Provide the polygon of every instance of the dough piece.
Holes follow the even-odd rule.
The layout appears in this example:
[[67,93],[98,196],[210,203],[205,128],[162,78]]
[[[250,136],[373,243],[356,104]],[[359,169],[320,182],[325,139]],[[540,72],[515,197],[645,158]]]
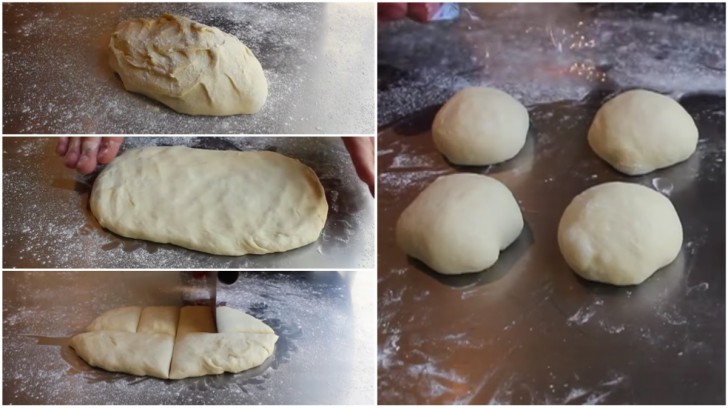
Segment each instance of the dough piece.
[[657,270],[671,263],[677,256],[682,246],[683,232],[680,220],[671,202],[663,195],[642,185],[619,182],[610,182],[591,187],[574,198],[563,213],[558,230],[558,243],[565,260],[574,271],[585,279],[617,285],[634,285],[643,282]]
[[162,306],[160,307],[145,307],[142,311],[137,331],[138,332],[165,334],[175,337],[178,324],[180,312],[180,308],[172,306]]
[[223,32],[216,28],[201,24],[184,17],[164,14],[157,19],[137,19],[120,22],[109,43],[111,69],[118,73],[127,91],[140,93],[159,101],[178,112],[194,115],[231,115],[256,113],[263,107],[268,94],[268,85],[261,65],[250,49],[243,44],[234,36]]
[[631,90],[623,93],[605,103],[596,114],[588,133],[588,140],[591,147],[597,155],[621,172],[630,175],[640,175],[681,162],[689,158],[697,148],[698,130],[692,118],[678,102],[664,95],[644,90]]
[[170,371],[170,379],[177,379],[229,372],[237,373],[260,365],[273,353],[275,344],[278,338],[275,334],[251,333],[189,333],[176,343]]
[[514,157],[524,146],[529,126],[528,112],[522,104],[506,93],[496,89],[484,87],[473,87],[463,89],[450,98],[437,113],[432,128],[433,140],[437,148],[452,163],[463,165],[489,165],[505,161]]
[[124,307],[110,310],[95,319],[86,329],[86,331],[100,331],[104,330],[109,331],[120,331],[133,333],[136,332],[139,324],[142,307],[132,306],[134,307]]
[[[176,307],[150,307],[142,309],[138,332],[131,332],[103,329],[115,326],[106,324],[90,325],[100,329],[76,335],[71,340],[71,347],[90,365],[108,370],[133,374],[176,379],[227,372],[237,373],[260,365],[272,354],[278,337],[273,330],[262,322],[240,311],[224,306],[218,313],[225,322],[223,326],[228,327],[228,332],[216,333],[212,308],[203,306],[191,306],[180,309]],[[93,322],[101,321],[102,316],[108,322],[111,315],[129,317],[131,308],[122,308],[107,312]]]
[[258,333],[274,333],[271,328],[261,321],[243,312],[226,306],[216,308],[216,316],[217,328],[219,333],[237,332]]
[[150,376],[167,379],[174,346],[174,337],[169,335],[150,333],[133,333],[114,331],[92,331],[74,336],[71,340],[71,346],[82,359],[92,366],[115,372],[122,372],[140,376]]
[[524,224],[520,209],[510,190],[500,182],[492,178],[476,174],[457,174],[440,177],[418,195],[416,199],[403,211],[396,225],[396,237],[398,245],[409,255],[421,260],[436,271],[445,274],[457,274],[478,272],[488,268],[496,262],[500,252],[510,245],[520,235]]
[[263,254],[286,251],[306,245],[317,240],[325,224],[328,208],[323,188],[313,170],[298,161],[276,153],[264,151],[227,151],[205,150],[176,146],[172,147],[148,147],[125,152],[106,167],[96,179],[90,200],[91,210],[102,226],[122,236],[178,245],[186,248],[219,255]]

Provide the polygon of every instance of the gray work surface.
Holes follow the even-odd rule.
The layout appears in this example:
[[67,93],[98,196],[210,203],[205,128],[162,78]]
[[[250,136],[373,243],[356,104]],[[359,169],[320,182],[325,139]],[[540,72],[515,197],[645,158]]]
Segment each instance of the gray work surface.
[[[375,5],[371,3],[351,4],[323,3],[296,4],[292,3],[86,3],[80,4],[64,3],[44,4],[4,3],[3,11],[3,133],[8,134],[210,134],[371,134],[374,130],[375,110],[374,77]],[[269,96],[263,109],[256,114],[221,117],[190,116],[176,112],[162,104],[141,95],[127,92],[108,64],[108,42],[119,21],[135,18],[156,18],[165,12],[184,16],[218,28],[237,37],[252,50],[262,65],[269,84]]]
[[374,200],[365,184],[358,179],[350,157],[339,137],[232,137],[220,138],[176,137],[148,137],[126,138],[122,150],[153,145],[186,145],[192,147],[226,150],[271,150],[300,160],[316,172],[325,190],[329,208],[327,221],[319,239],[313,243],[287,252],[262,255],[248,255],[235,257],[212,255],[175,246],[121,237],[101,227],[90,211],[88,199],[96,173],[84,177],[64,167],[63,159],[55,154],[56,139],[50,138],[24,138],[4,137],[3,145],[3,268],[95,268],[256,269],[361,269],[374,267],[375,232],[374,225]]
[[[725,404],[725,282],[725,89],[715,94],[685,91],[691,84],[675,83],[680,102],[697,122],[700,134],[697,150],[688,161],[640,177],[623,176],[597,157],[587,145],[586,132],[602,101],[623,89],[615,78],[631,77],[618,68],[598,78],[584,98],[527,101],[531,124],[525,147],[512,161],[486,167],[451,166],[435,149],[429,128],[440,105],[431,98],[429,107],[400,106],[401,111],[380,111],[380,115],[397,119],[379,134],[378,245],[378,326],[378,401],[383,404],[563,404],[605,403],[610,404]],[[684,229],[684,245],[676,260],[639,286],[617,287],[585,281],[572,272],[560,254],[556,238],[557,226],[562,212],[574,196],[593,185],[618,180],[638,183],[664,193],[676,207]],[[497,178],[511,189],[523,212],[525,227],[517,241],[505,250],[494,267],[480,273],[445,277],[403,254],[394,241],[394,226],[403,209],[436,177],[459,172],[476,172]],[[406,37],[417,31],[420,43],[444,42],[436,48],[451,54],[471,52],[473,47],[453,44],[455,38],[512,51],[533,45],[518,31],[532,25],[525,16],[473,22],[469,31],[467,14],[457,23],[436,23],[427,28],[407,23],[391,29]],[[585,15],[580,26],[592,33],[586,38],[613,38],[607,30],[611,20]],[[666,30],[711,36],[715,28],[706,23],[689,29],[676,16]],[[491,51],[492,76],[507,75],[502,67],[510,63],[516,71],[520,60],[505,60]],[[429,65],[433,71],[445,71],[453,60],[433,50],[421,59],[443,58],[440,66]],[[380,36],[379,50],[393,50],[402,38]],[[461,78],[460,86],[486,84],[498,87],[506,82]],[[398,79],[401,94],[423,95],[413,82],[406,86]],[[715,83],[700,74],[703,68],[695,66],[695,87]],[[520,95],[547,83],[526,82],[512,93]],[[717,53],[724,55],[723,31],[716,31],[717,45]],[[709,45],[692,43],[689,51],[676,46],[676,53],[693,52]],[[567,75],[553,77],[555,86],[571,81]],[[683,70],[692,63],[682,60],[678,77],[690,78]],[[558,93],[581,92],[572,88],[553,91]],[[637,52],[651,47],[624,46]],[[397,59],[419,58],[404,52]],[[657,75],[651,81],[670,83]],[[379,98],[391,97],[392,87]],[[391,98],[385,106],[398,105]],[[417,30],[432,30],[429,36]]]
[[3,273],[3,404],[149,404],[267,405],[276,404],[375,404],[375,275],[370,272],[244,272],[233,285],[218,284],[217,300],[259,318],[274,329],[280,337],[273,355],[262,366],[237,374],[226,374],[173,381],[108,372],[90,367],[80,359],[68,345],[70,337],[82,331],[95,317],[112,308],[133,305],[180,305],[184,289],[179,272],[28,272],[12,271]]

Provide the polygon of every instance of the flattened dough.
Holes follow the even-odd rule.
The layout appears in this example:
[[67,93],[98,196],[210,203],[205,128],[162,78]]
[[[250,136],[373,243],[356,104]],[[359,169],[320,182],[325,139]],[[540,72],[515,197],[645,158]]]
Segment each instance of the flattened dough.
[[[228,372],[237,373],[260,365],[272,354],[278,337],[271,328],[259,320],[238,310],[223,306],[222,317],[225,321],[226,333],[216,333],[213,312],[209,307],[192,306],[183,308],[171,307],[123,308],[108,311],[94,321],[87,331],[71,338],[71,346],[81,358],[91,365],[110,371],[122,372],[137,375],[176,379]],[[133,319],[133,310],[137,310],[136,332],[125,331]]]
[[90,201],[91,210],[102,226],[122,236],[176,245],[212,254],[233,256],[287,251],[309,244],[317,240],[325,224],[328,208],[323,188],[313,170],[298,161],[274,152],[260,151],[215,151],[175,146],[171,147],[148,147],[125,152],[105,168],[95,181]]
[[140,93],[159,101],[179,112],[194,115],[231,115],[256,113],[263,107],[268,94],[268,85],[261,64],[250,49],[235,37],[220,30],[179,16],[165,14],[156,19],[137,19],[120,22],[109,43],[111,69],[118,73],[127,91]]

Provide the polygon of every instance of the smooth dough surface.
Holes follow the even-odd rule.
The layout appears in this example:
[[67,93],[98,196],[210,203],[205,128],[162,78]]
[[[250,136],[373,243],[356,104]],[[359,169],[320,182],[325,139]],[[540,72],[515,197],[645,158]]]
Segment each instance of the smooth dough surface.
[[506,93],[496,89],[484,87],[471,87],[459,91],[443,105],[435,117],[432,128],[433,140],[437,148],[452,163],[464,165],[489,165],[505,161],[514,157],[524,146],[529,126],[528,112],[522,104]]
[[630,175],[640,175],[681,162],[689,158],[697,148],[698,130],[692,118],[680,104],[671,98],[657,93],[643,90],[631,90],[623,93],[605,103],[596,114],[588,133],[588,142],[597,155],[621,172]]
[[[223,313],[228,329],[223,333],[215,333],[214,313],[210,307],[196,306],[181,307],[142,307],[134,327],[139,327],[139,331],[131,332],[113,329],[127,325],[130,314],[128,308],[115,309],[104,314],[105,326],[97,325],[95,329],[74,336],[71,340],[71,346],[83,360],[90,365],[110,371],[129,373],[134,375],[176,379],[228,372],[237,373],[260,365],[272,354],[278,337],[271,328],[261,321],[241,311],[225,307]],[[170,329],[169,324],[175,321],[175,327]]]
[[558,229],[558,243],[565,260],[574,271],[585,279],[617,285],[634,285],[643,282],[656,271],[672,262],[677,256],[682,245],[683,233],[681,222],[670,200],[661,194],[645,186],[630,183],[610,182],[591,187],[574,198],[563,213]]
[[508,188],[496,179],[477,174],[456,174],[441,177],[425,188],[403,212],[396,223],[396,237],[398,245],[409,255],[422,261],[436,271],[445,274],[457,274],[478,272],[490,267],[497,261],[500,252],[514,242],[521,232],[524,224],[520,209],[514,197]]
[[313,170],[298,161],[274,152],[260,151],[216,151],[175,146],[171,147],[149,147],[127,151],[106,167],[97,178],[94,184],[90,202],[92,212],[102,226],[122,236],[176,245],[212,254],[233,256],[287,251],[309,244],[317,240],[325,224],[328,208],[323,188]]
[[256,113],[263,107],[268,94],[268,85],[261,64],[249,48],[234,36],[184,17],[165,14],[156,19],[137,19],[120,22],[109,43],[111,69],[118,73],[126,90],[143,94],[160,102],[179,112],[194,115],[231,115]]
[[106,312],[92,321],[92,323],[87,326],[86,331],[99,331],[104,330],[113,331],[136,332],[140,319],[143,307],[131,306],[114,309]]

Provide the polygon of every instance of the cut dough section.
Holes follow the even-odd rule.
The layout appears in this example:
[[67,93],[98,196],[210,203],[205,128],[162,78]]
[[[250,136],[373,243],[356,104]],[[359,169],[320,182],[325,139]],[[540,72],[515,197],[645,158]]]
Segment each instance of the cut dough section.
[[278,338],[275,334],[247,333],[189,333],[176,343],[170,373],[170,379],[178,379],[230,372],[240,372],[261,365],[273,352],[274,346]]
[[74,336],[71,341],[71,346],[82,359],[92,366],[102,368],[108,371],[122,372],[140,376],[150,376],[168,379],[169,366],[173,351],[174,343],[174,338],[169,335],[149,333],[133,333],[114,331],[92,331]]
[[148,147],[125,152],[105,168],[95,181],[90,201],[91,210],[101,225],[122,236],[176,245],[212,254],[233,256],[287,251],[312,243],[318,239],[327,218],[328,207],[323,188],[313,170],[298,161],[274,152],[262,151],[215,151],[176,146],[172,147]]
[[267,325],[261,321],[243,312],[226,306],[216,308],[216,319],[219,333],[241,332],[252,333],[263,333],[274,334],[273,330]]
[[[143,376],[178,379],[227,372],[237,373],[260,365],[272,354],[278,337],[271,328],[261,321],[240,311],[222,306],[218,312],[228,332],[216,333],[213,312],[210,307],[200,306],[181,307],[128,307],[111,310],[94,320],[85,333],[78,334],[71,339],[71,346],[84,361],[93,366],[107,370]],[[127,331],[136,314],[138,323],[138,331]]]
[[192,115],[231,115],[256,113],[263,107],[268,94],[268,84],[261,65],[251,50],[235,37],[220,30],[179,16],[165,14],[156,19],[137,19],[120,22],[109,43],[111,69],[118,73],[126,89],[130,91],[140,93],[163,103],[176,111]]
[[133,307],[124,307],[108,311],[95,319],[90,325],[86,327],[86,331],[100,331],[104,330],[113,331],[120,331],[133,333],[136,332],[139,324],[142,307],[131,306]]

